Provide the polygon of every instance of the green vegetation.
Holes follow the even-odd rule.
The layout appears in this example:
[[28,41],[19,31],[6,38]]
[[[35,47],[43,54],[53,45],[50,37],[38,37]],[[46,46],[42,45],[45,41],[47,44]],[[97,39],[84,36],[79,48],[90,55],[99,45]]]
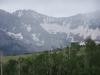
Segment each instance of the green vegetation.
[[97,45],[93,40],[89,39],[87,39],[84,46],[77,45],[79,44],[77,43],[72,43],[70,47],[71,48],[67,47],[62,49],[56,49],[52,51],[47,51],[39,53],[26,55],[16,56],[13,57],[9,56],[8,58],[8,56],[3,59],[7,61],[3,63],[3,75],[100,75],[100,44]]
[[31,54],[32,53],[28,54],[16,55],[12,56],[14,55],[8,56],[3,56],[3,62],[8,62],[10,60],[18,60],[20,58],[26,58],[31,57],[35,57],[39,54],[41,53],[38,52],[33,53]]

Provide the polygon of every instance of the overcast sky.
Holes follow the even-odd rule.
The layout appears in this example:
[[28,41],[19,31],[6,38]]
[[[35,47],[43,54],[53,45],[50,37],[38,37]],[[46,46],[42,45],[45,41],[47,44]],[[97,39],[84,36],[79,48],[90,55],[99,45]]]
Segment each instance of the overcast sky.
[[41,13],[45,14],[49,16],[64,17],[70,16],[81,13],[86,13],[90,12],[95,11],[95,2],[93,2],[97,0],[0,0],[0,9],[3,9],[7,11],[12,12],[19,9],[31,9],[40,13]]

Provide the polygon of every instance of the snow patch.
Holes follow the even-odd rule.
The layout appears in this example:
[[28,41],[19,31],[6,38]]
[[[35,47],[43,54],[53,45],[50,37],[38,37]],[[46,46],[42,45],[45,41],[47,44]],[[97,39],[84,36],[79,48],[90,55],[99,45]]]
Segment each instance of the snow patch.
[[75,35],[79,34],[79,36],[83,37],[85,39],[90,36],[91,36],[91,37],[93,40],[98,39],[96,38],[100,36],[100,29],[98,28],[94,29],[90,29],[89,26],[83,26],[81,25],[79,26],[75,29],[71,29],[70,26],[71,26],[70,23],[65,26],[66,25],[61,25],[54,23],[55,24],[47,23],[42,23],[41,26],[43,28],[49,33],[52,34],[56,34],[57,32],[62,33],[70,34],[71,33]]
[[37,42],[40,41],[36,34],[32,34],[33,40]]
[[17,33],[17,34],[11,32],[7,32],[8,35],[17,39],[18,39],[22,40],[23,38],[22,34],[21,33]]
[[18,17],[20,17],[24,14],[22,12],[18,12]]
[[39,34],[32,34],[33,39],[36,43],[37,46],[43,46],[44,44],[44,40],[40,40],[38,37],[40,36],[40,32]]
[[26,28],[28,32],[31,32],[32,29],[30,24],[25,24],[25,28]]

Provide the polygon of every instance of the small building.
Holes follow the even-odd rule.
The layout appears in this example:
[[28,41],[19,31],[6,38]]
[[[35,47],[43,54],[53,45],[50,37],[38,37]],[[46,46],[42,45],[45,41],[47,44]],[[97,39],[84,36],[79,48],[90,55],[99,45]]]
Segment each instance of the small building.
[[84,46],[86,44],[84,43],[86,42],[82,41],[78,43],[80,44],[78,45]]

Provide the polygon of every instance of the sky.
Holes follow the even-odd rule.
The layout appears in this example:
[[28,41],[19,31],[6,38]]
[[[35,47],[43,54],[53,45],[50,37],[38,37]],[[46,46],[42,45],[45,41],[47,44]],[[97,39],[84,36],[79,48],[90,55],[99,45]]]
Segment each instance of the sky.
[[100,1],[100,0],[0,0],[0,9],[6,10],[6,11],[10,12],[14,12],[15,10],[24,9],[30,9],[46,15],[56,17],[66,17],[82,13],[87,13],[95,11],[96,9],[95,5],[96,1]]

